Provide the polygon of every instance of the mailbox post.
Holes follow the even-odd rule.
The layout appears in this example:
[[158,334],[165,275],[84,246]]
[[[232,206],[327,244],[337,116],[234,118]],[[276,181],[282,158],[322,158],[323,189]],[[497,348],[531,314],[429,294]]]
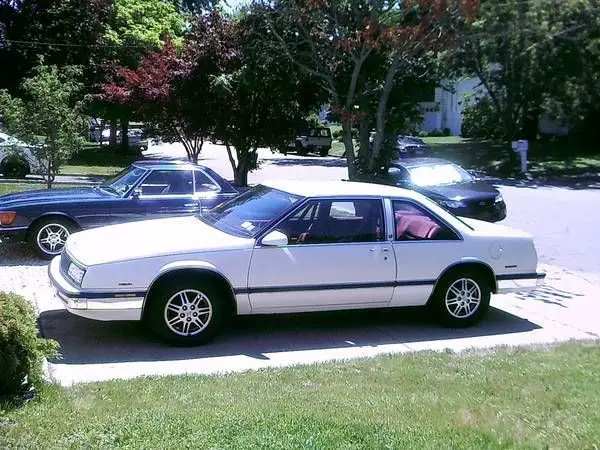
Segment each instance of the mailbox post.
[[528,142],[529,141],[525,140],[512,141],[512,149],[520,155],[520,163],[522,173],[526,173],[528,164],[527,156],[528,150]]

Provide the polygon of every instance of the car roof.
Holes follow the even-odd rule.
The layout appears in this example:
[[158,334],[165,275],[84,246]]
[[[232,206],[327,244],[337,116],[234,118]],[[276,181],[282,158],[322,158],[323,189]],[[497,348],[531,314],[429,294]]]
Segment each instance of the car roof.
[[421,196],[416,192],[392,186],[369,183],[345,181],[301,180],[278,180],[262,182],[262,185],[304,197],[347,197],[360,197],[365,196],[388,197],[401,197],[417,199]]
[[407,158],[397,159],[391,162],[391,166],[398,166],[408,168],[431,165],[444,164],[455,164],[453,162],[439,158],[427,157],[419,157],[417,158]]
[[140,168],[149,169],[177,169],[206,168],[200,165],[194,164],[188,161],[182,160],[169,160],[151,159],[146,160],[140,160],[133,163],[133,165]]

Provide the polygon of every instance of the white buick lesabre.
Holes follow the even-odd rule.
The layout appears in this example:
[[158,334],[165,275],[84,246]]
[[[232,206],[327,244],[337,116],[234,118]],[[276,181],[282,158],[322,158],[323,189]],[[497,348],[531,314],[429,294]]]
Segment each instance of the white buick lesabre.
[[63,253],[50,263],[49,276],[58,296],[71,313],[97,320],[143,320],[168,341],[178,345],[200,344],[212,338],[230,314],[258,314],[427,305],[440,321],[449,326],[469,326],[482,319],[488,310],[491,294],[534,289],[543,282],[545,274],[537,272],[537,256],[532,237],[526,233],[499,225],[456,217],[425,197],[415,192],[382,185],[346,182],[290,182],[267,183],[257,186],[201,216],[152,220],[112,226],[76,233],[69,237]]

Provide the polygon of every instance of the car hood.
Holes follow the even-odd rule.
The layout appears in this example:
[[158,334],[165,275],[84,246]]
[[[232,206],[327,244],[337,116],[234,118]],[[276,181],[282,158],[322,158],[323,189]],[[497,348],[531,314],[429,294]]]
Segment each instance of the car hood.
[[433,186],[429,186],[421,188],[417,188],[418,191],[428,196],[433,197],[460,200],[471,200],[475,201],[493,199],[500,193],[493,185],[483,182],[466,182],[447,185]]
[[253,239],[237,237],[223,232],[204,223],[195,216],[148,220],[109,226],[75,233],[68,238],[66,245],[66,251],[77,261],[87,266],[159,256],[208,251],[220,251],[250,248],[255,244]]
[[25,206],[33,204],[41,204],[74,201],[89,200],[112,196],[109,193],[92,187],[82,187],[78,188],[47,189],[28,191],[0,196],[0,208],[4,209],[19,206]]

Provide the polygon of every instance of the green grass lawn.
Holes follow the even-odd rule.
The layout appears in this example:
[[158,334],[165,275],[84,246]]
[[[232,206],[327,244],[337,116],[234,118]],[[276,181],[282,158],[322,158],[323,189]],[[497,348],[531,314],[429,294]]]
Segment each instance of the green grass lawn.
[[268,370],[220,377],[192,376],[141,379],[80,385],[71,388],[47,387],[38,399],[21,408],[0,413],[0,442],[7,448],[246,448],[324,449],[433,448],[596,448],[600,443],[600,346],[589,344],[569,344],[547,349],[528,349],[465,353],[425,353],[276,370]]
[[60,175],[91,175],[112,176],[141,157],[130,154],[123,154],[108,147],[109,146],[90,143],[72,157],[68,164],[63,166],[60,170]]
[[[0,183],[0,195],[3,195],[11,193],[29,191],[29,190],[46,189],[46,185],[42,183]],[[52,188],[64,188],[75,187],[78,185],[66,184],[54,184]]]

